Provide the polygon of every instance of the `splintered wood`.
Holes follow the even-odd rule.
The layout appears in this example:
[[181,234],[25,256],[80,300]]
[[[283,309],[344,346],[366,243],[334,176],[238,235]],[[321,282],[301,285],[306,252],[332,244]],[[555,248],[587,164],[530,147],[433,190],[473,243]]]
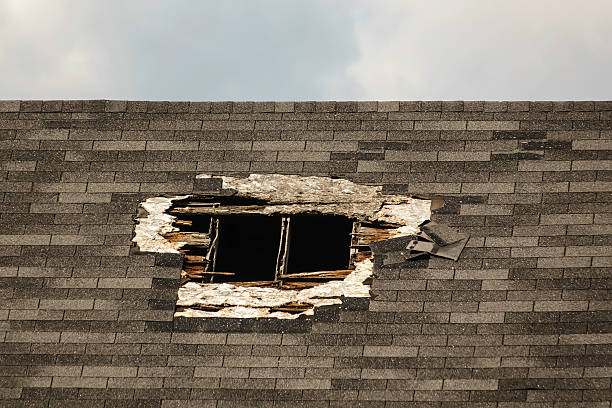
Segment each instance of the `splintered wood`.
[[[175,315],[189,317],[258,317],[295,318],[302,314],[311,315],[315,307],[340,304],[342,297],[368,297],[373,267],[373,253],[369,245],[374,242],[416,233],[420,223],[430,218],[430,202],[405,196],[383,195],[381,187],[357,185],[347,180],[316,177],[253,174],[246,178],[222,177],[223,189],[220,195],[198,194],[168,198],[160,197],[148,200],[141,205],[148,214],[138,220],[142,226],[133,241],[141,248],[155,248],[156,252],[179,252],[185,255],[178,303]],[[279,232],[280,236],[275,268],[270,271],[270,280],[258,281],[237,281],[235,273],[216,269],[215,262],[219,239],[219,218],[227,215],[268,215],[282,217]],[[295,273],[287,273],[287,257],[292,229],[291,216],[304,215],[341,215],[352,221],[352,230],[347,250],[348,268]],[[312,256],[317,257],[317,242],[312,242]],[[257,266],[257,259],[252,259],[253,265]],[[210,176],[201,175],[197,178],[206,178]]]

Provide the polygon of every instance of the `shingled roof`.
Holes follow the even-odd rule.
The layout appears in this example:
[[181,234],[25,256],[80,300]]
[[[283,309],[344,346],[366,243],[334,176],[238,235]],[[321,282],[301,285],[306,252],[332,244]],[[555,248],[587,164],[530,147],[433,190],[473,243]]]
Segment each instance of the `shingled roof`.
[[[0,355],[0,405],[7,407],[273,407],[540,407],[610,407],[612,365],[610,315],[612,127],[612,102],[161,102],[103,101],[0,101]],[[181,254],[134,253],[130,246],[139,203],[148,197],[192,193],[197,173],[245,177],[250,173],[273,173],[343,177],[359,184],[382,185],[384,193],[443,198],[444,205],[432,213],[432,221],[456,228],[470,238],[458,261],[434,257],[387,266],[377,263],[370,298],[345,298],[342,305],[317,308],[314,315],[291,320],[265,319],[175,318],[174,314],[182,262]]]

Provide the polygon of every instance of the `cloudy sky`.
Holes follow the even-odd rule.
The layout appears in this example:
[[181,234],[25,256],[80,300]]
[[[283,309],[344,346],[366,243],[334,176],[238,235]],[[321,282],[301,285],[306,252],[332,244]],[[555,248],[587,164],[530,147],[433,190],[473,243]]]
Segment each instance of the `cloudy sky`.
[[594,100],[612,99],[612,0],[347,0],[304,1],[300,0],[0,0],[0,99],[70,99],[225,100]]

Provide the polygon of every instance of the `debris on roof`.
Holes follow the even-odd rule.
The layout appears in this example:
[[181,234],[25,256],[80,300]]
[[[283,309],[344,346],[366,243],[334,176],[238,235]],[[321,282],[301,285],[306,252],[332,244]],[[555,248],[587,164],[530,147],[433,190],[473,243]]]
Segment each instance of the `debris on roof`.
[[461,233],[456,229],[448,226],[429,221],[421,225],[421,231],[417,234],[416,238],[409,241],[407,247],[401,252],[405,259],[410,259],[425,254],[437,256],[457,261],[469,238],[469,234]]
[[383,265],[394,265],[406,262],[408,260],[427,255],[437,256],[457,261],[469,238],[468,234],[460,232],[455,228],[433,222],[428,220],[420,225],[420,230],[417,234],[403,236],[378,242],[374,242],[370,244],[371,249],[382,256]]

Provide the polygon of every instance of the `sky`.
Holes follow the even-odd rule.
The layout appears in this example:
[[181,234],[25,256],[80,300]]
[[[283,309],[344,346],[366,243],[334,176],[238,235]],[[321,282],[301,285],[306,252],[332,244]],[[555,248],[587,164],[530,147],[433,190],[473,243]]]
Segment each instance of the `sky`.
[[210,101],[397,100],[612,100],[612,0],[310,0],[0,0],[0,99],[102,99]]

